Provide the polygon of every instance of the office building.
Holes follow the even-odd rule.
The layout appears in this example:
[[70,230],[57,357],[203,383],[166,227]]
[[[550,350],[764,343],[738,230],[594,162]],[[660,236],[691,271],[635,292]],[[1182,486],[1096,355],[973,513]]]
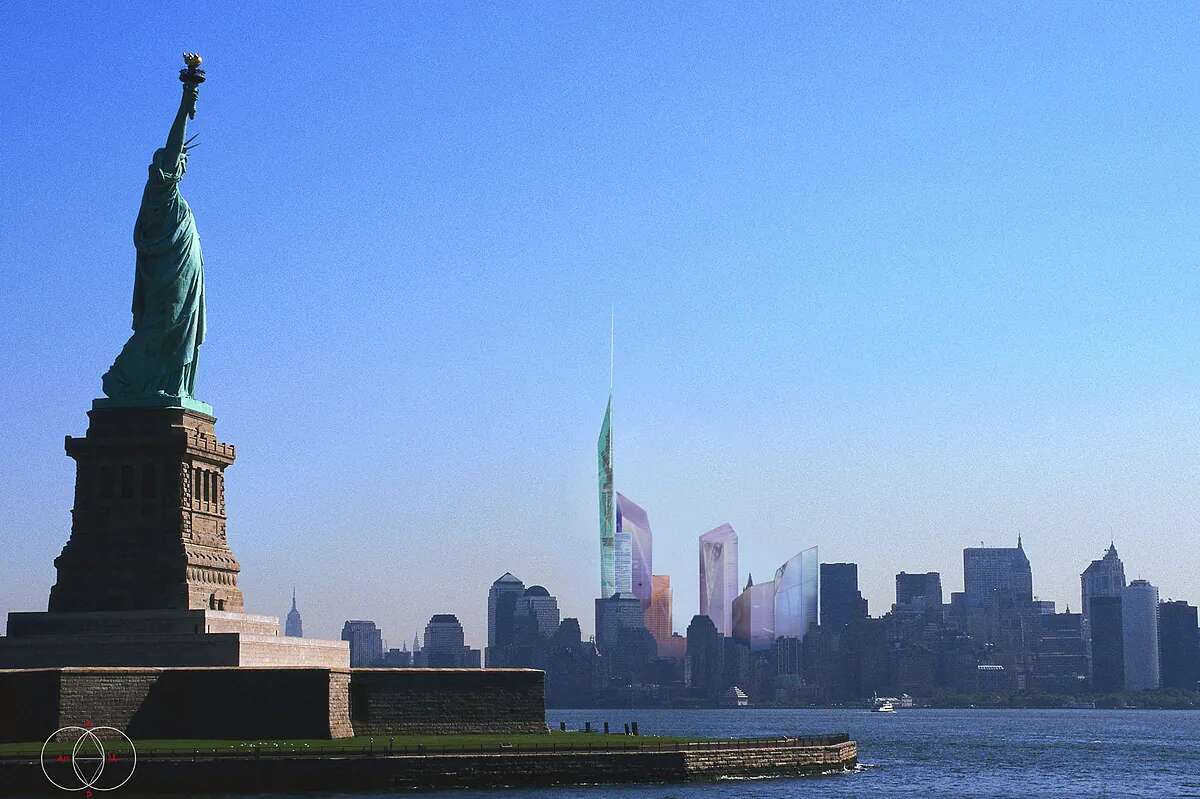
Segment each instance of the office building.
[[1090,598],[1090,622],[1091,639],[1090,650],[1092,691],[1099,693],[1123,691],[1125,686],[1122,596],[1096,596]]
[[664,645],[671,639],[673,632],[673,598],[670,577],[666,575],[652,575],[651,582],[652,587],[650,604],[644,614],[646,627],[654,637],[662,654]]
[[1041,692],[1056,694],[1068,694],[1082,692],[1087,688],[1088,668],[1082,632],[1082,618],[1080,613],[1061,613],[1039,614],[1028,687]]
[[754,584],[751,575],[743,592],[734,599],[732,613],[733,632],[732,639],[748,647],[750,652],[763,652],[771,649],[775,639],[775,582],[771,581]]
[[1162,688],[1195,691],[1200,689],[1200,637],[1197,608],[1184,601],[1167,601],[1159,604],[1159,627],[1160,679]]
[[623,629],[645,630],[644,612],[638,599],[630,593],[616,594],[607,598],[595,600],[596,629],[596,646],[601,655],[610,656],[615,652]]
[[344,625],[340,639],[349,643],[351,667],[372,667],[381,664],[383,659],[383,647],[381,631],[377,628],[374,622],[369,620],[347,620]]
[[818,547],[811,547],[794,556],[779,567],[775,573],[774,586],[775,597],[774,606],[774,636],[779,637],[789,637],[803,640],[809,630],[818,624],[819,578]]
[[697,613],[688,625],[686,638],[685,675],[685,683],[696,692],[704,695],[715,696],[724,686],[724,639],[709,616]]
[[526,589],[521,597],[517,598],[514,603],[513,614],[514,619],[519,619],[531,617],[536,621],[536,630],[538,635],[544,638],[550,638],[558,628],[560,623],[560,613],[556,597],[549,594],[548,590],[538,584]]
[[488,601],[488,647],[503,646],[511,642],[512,626],[512,612],[516,599],[525,594],[524,582],[510,573],[506,572],[492,584],[489,590]]
[[732,602],[738,593],[738,540],[735,530],[727,522],[699,537],[699,577],[700,589],[699,606],[700,614],[708,616],[712,621],[718,633],[722,635],[732,635]]
[[1122,596],[1122,619],[1124,674],[1125,689],[1130,691],[1155,690],[1160,686],[1158,619],[1158,589],[1145,580],[1133,580],[1125,589]]
[[513,642],[513,620],[515,601],[525,594],[525,587],[522,581],[507,571],[491,585],[488,596],[488,631],[486,649],[486,660],[489,665],[498,665],[499,651]]
[[461,624],[454,614],[434,614],[425,628],[424,643],[422,650],[424,665],[430,668],[443,668],[480,667],[479,651],[471,649],[465,645],[464,631]]
[[901,572],[895,575],[896,597],[895,601],[897,610],[923,610],[940,607],[943,603],[943,594],[939,572],[911,573]]
[[1091,611],[1091,601],[1093,597],[1120,597],[1125,589],[1126,583],[1123,565],[1115,547],[1115,542],[1111,544],[1101,559],[1093,560],[1081,575],[1081,610],[1086,634]]
[[964,573],[964,595],[969,606],[976,607],[1029,603],[1033,600],[1031,566],[1023,550],[1021,539],[1019,536],[1016,548],[992,547],[967,548],[963,550]]
[[867,600],[863,597],[858,587],[857,563],[824,563],[820,564],[819,581],[820,598],[819,603],[820,626],[841,628],[855,620],[866,618],[868,614]]
[[294,588],[291,608],[286,616],[285,623],[285,636],[292,637],[303,637],[303,628],[301,615],[297,607],[295,586]]
[[[1126,584],[1123,564],[1115,547],[1115,542],[1111,542],[1102,559],[1093,560],[1080,576],[1081,586],[1081,602],[1082,626],[1085,645],[1092,671],[1092,681],[1096,682],[1094,671],[1093,641],[1091,611],[1094,597],[1121,598]],[[1108,677],[1102,675],[1099,681],[1107,683]]]
[[616,496],[616,526],[623,545],[628,542],[630,562],[630,592],[639,598],[644,611],[649,608],[652,596],[653,546],[652,535],[647,512],[640,506],[617,491]]

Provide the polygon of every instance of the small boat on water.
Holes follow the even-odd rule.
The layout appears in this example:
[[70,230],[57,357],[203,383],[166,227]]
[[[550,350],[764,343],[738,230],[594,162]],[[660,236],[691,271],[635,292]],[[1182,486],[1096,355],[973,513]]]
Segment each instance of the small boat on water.
[[891,702],[884,701],[876,705],[872,710],[872,712],[881,713],[894,713],[896,712],[895,708]]

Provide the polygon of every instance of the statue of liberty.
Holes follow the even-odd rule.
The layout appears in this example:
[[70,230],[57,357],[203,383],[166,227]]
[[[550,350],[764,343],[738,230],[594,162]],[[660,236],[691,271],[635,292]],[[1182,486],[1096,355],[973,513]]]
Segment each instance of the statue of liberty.
[[199,353],[206,331],[203,258],[193,213],[177,187],[187,170],[189,150],[195,140],[185,140],[187,120],[194,117],[199,88],[205,77],[198,54],[184,54],[187,67],[179,72],[183,87],[181,102],[164,146],[154,153],[134,230],[136,261],[132,306],[132,334],[102,379],[103,393],[110,399],[95,401],[98,407],[176,406],[211,413],[211,407],[193,398]]

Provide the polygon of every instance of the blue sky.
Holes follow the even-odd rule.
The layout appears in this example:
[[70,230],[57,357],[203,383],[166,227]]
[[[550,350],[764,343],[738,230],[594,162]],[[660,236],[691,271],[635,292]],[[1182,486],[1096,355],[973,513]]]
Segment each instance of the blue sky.
[[150,155],[163,141],[179,96],[179,51],[201,51],[209,73],[192,130],[201,136],[182,190],[194,209],[205,252],[209,323],[196,392],[217,409],[219,434],[240,449],[228,476],[230,540],[242,563],[249,610],[282,613],[296,581],[308,631],[333,637],[346,617],[375,617],[396,646],[436,612],[457,612],[475,643],[483,639],[487,585],[505,570],[546,585],[589,632],[598,580],[594,445],[608,389],[608,313],[616,308],[616,488],[647,508],[655,534],[655,571],[673,576],[677,630],[697,610],[696,536],[727,520],[741,533],[743,569],[768,575],[785,557],[816,544],[824,561],[855,560],[874,614],[891,604],[895,571],[941,570],[946,590],[961,590],[961,547],[1025,540],[1038,596],[1078,607],[1078,573],[1115,538],[1130,577],[1148,577],[1167,596],[1200,600],[1198,390],[1200,96],[1194,82],[1200,27],[1193,7],[1077,4],[844,5],[786,4],[392,4],[333,9],[299,2],[282,11],[189,3],[185,10],[160,4],[9,6],[0,12],[0,409],[6,446],[0,449],[0,610],[42,609],[68,529],[73,473],[61,436],[82,434],[99,379],[128,335],[133,223]]

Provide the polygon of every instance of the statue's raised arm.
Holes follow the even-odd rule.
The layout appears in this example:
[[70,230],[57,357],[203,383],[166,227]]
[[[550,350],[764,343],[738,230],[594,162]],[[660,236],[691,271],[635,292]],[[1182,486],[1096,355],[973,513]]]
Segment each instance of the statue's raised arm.
[[185,154],[190,142],[185,142],[187,122],[189,118],[194,118],[199,91],[199,85],[192,83],[183,83],[183,95],[179,107],[166,141],[164,159],[168,163],[177,163],[181,156]]
[[133,334],[101,381],[107,399],[96,402],[111,407],[177,406],[210,413],[212,409],[194,398],[197,363],[206,330],[203,257],[192,211],[177,188],[186,171],[191,140],[186,139],[188,119],[194,117],[199,85],[205,78],[198,55],[185,53],[186,66],[180,73],[184,91],[165,145],[154,152],[134,231],[137,256],[133,292]]

